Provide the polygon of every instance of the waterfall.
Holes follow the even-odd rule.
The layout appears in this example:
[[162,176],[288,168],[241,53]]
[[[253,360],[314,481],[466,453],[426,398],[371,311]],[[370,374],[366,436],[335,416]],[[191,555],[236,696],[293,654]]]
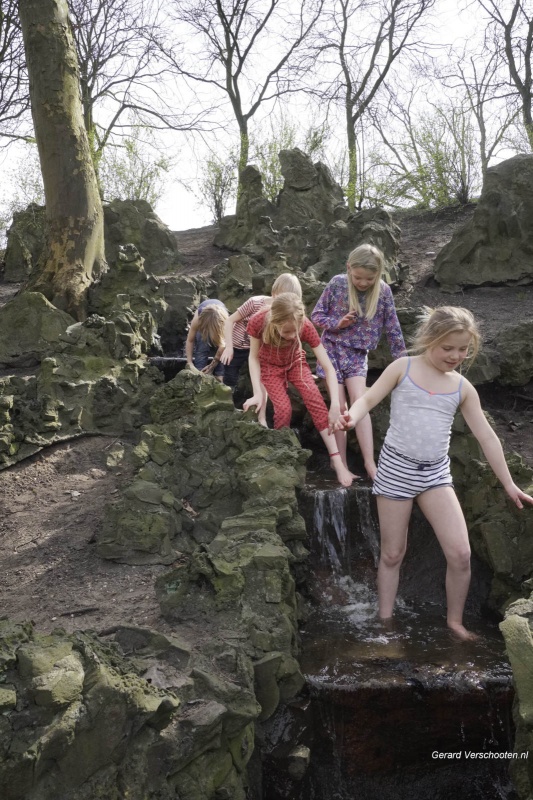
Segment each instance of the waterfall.
[[[283,792],[273,791],[267,780],[263,800],[447,800],[516,800],[504,755],[512,750],[512,676],[498,629],[476,613],[475,629],[482,634],[478,641],[457,643],[450,636],[446,623],[444,584],[446,564],[436,538],[420,512],[413,512],[400,585],[404,600],[397,602],[393,621],[377,619],[376,568],[379,557],[379,529],[374,501],[369,486],[327,489],[322,486],[305,488],[300,495],[300,511],[306,520],[311,549],[308,591],[311,609],[301,632],[302,647],[299,657],[310,699],[307,727],[300,728],[294,743],[302,736],[311,753],[309,769],[300,784],[287,783]],[[482,569],[473,557],[474,589],[483,590]],[[464,754],[480,754],[479,760]],[[482,758],[495,753],[494,760]],[[481,608],[481,599],[473,607]]]
[[340,574],[346,560],[348,536],[348,529],[346,521],[346,507],[347,493],[346,489],[336,489],[334,490],[316,490],[315,495],[313,521],[314,531],[316,535],[319,549],[319,557],[322,564],[328,565],[334,574]]

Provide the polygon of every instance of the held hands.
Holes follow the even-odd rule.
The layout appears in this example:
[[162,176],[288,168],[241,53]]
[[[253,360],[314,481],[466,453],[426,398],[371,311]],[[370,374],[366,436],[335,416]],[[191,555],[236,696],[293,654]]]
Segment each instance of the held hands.
[[355,322],[357,315],[355,311],[351,311],[346,314],[340,321],[338,325],[338,329],[342,329],[347,327]]
[[345,409],[339,416],[331,432],[335,432],[341,430],[347,430],[355,427],[354,421],[350,415],[348,410]]
[[342,429],[342,418],[340,408],[338,403],[334,404],[332,403],[329,410],[328,417],[328,432],[330,434]]

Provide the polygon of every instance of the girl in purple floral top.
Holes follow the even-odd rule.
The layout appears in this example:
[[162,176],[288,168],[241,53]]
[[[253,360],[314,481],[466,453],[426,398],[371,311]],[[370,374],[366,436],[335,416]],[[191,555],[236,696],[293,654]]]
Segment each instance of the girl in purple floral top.
[[[369,244],[362,244],[353,250],[348,257],[346,274],[337,275],[328,283],[311,315],[311,320],[323,330],[321,340],[336,370],[341,410],[346,406],[346,390],[351,404],[366,392],[367,361],[368,351],[376,348],[384,330],[394,359],[405,355],[405,344],[396,312],[390,287],[381,279],[385,259],[379,249]],[[367,473],[373,481],[376,473],[371,420],[369,414],[356,425],[356,434]],[[346,431],[339,431],[335,434],[339,451],[346,467]],[[322,370],[317,366],[317,374],[323,378]]]

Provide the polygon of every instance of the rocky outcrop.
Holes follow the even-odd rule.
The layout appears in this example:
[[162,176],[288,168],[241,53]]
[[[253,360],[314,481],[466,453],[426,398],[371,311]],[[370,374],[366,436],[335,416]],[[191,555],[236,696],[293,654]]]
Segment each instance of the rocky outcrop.
[[271,431],[258,426],[250,417],[234,409],[231,390],[214,380],[185,369],[153,394],[150,405],[151,424],[144,426],[140,439],[131,456],[137,469],[133,483],[125,490],[123,500],[109,507],[104,529],[98,538],[98,552],[103,557],[130,563],[172,563],[179,551],[190,554],[200,545],[209,545],[219,532],[232,528],[247,532],[249,526],[274,532],[293,547],[306,535],[296,507],[294,489],[303,479],[307,451],[302,451],[292,431]]
[[488,285],[533,283],[532,245],[533,241],[533,200],[531,189],[533,178],[533,155],[518,155],[490,168],[487,173],[477,207],[471,220],[453,235],[452,239],[438,254],[435,261],[435,278],[444,291],[457,291],[462,287]]
[[23,211],[14,213],[12,223],[7,234],[7,246],[5,256],[5,266],[4,279],[8,282],[22,282],[26,280],[36,264],[44,246],[45,238],[45,208],[32,203]]
[[[150,348],[155,332],[153,319],[149,313],[137,316],[128,307],[117,309],[109,319],[94,314],[82,323],[72,323],[58,334],[55,344],[46,339],[49,355],[39,354],[41,362],[37,370],[20,375],[15,371],[0,379],[0,466],[5,467],[29,456],[49,444],[85,433],[116,433],[130,431],[148,421],[148,400],[162,378],[158,371],[147,366],[145,355]],[[41,296],[24,293],[13,300],[19,311],[37,308],[54,320],[60,313]],[[5,307],[0,314],[0,321],[4,319]]]
[[308,293],[318,296],[324,283],[344,269],[347,255],[361,242],[371,242],[385,253],[387,280],[392,283],[398,282],[402,276],[397,262],[399,230],[384,209],[372,209],[350,214],[343,202],[343,191],[323,164],[313,164],[310,158],[299,149],[281,151],[279,156],[285,183],[274,204],[263,196],[261,173],[254,167],[249,165],[243,173],[243,190],[238,202],[236,215],[223,218],[215,242],[217,246],[238,250],[263,266],[266,284],[274,263],[284,259],[290,271],[301,272],[305,283],[316,285]]
[[2,308],[0,315],[0,369],[10,366],[19,367],[34,366],[60,347],[60,339],[70,326],[74,326],[75,320],[66,313],[56,308],[42,294],[34,292],[24,292],[18,294]]
[[170,230],[155,213],[149,203],[143,200],[132,201],[114,200],[104,205],[105,251],[108,263],[116,263],[121,245],[133,244],[144,259],[147,271],[156,275],[160,275],[173,271],[179,271],[179,256],[175,237]]
[[533,775],[528,757],[533,750],[533,671],[530,667],[533,663],[533,595],[526,599],[520,599],[510,605],[505,614],[505,620],[499,625],[505,640],[506,651],[512,667],[514,683],[516,693],[513,714],[516,727],[515,748],[516,759],[511,762],[510,767],[511,776],[519,796],[523,800],[531,797],[533,793]]
[[114,643],[104,642],[88,632],[68,636],[59,630],[46,637],[35,632],[30,623],[16,625],[0,620],[0,795],[7,800],[55,800],[59,797],[72,800],[121,800],[158,800],[175,797],[185,800],[245,799],[245,769],[253,749],[254,722],[261,710],[254,696],[253,671],[249,662],[232,643],[212,639],[191,647],[181,636],[128,626],[118,629]]

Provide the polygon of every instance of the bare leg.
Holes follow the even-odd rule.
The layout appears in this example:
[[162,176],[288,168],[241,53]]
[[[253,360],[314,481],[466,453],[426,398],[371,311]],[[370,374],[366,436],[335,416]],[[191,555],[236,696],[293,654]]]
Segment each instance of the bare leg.
[[379,618],[384,619],[391,618],[398,588],[400,569],[406,551],[408,526],[413,504],[412,499],[400,500],[395,500],[378,495],[377,500],[381,542],[380,558],[377,578],[378,588]]
[[329,454],[333,454],[330,460],[332,466],[335,471],[340,484],[345,487],[349,487],[356,476],[348,470],[337,451],[337,446],[335,438],[333,434],[328,433],[328,429],[327,428],[319,432],[327,448]]
[[[355,427],[356,436],[358,441],[365,468],[372,481],[375,478],[377,469],[374,457],[373,438],[372,426],[370,414],[367,414]],[[351,404],[360,397],[364,395],[366,391],[366,377],[357,376],[346,379],[345,383],[349,394]]]
[[418,504],[434,531],[447,561],[446,584],[447,608],[447,624],[451,631],[464,640],[477,638],[476,634],[469,631],[463,626],[463,613],[470,582],[470,550],[467,527],[461,507],[452,486],[444,486],[429,490],[418,496],[417,500]]

